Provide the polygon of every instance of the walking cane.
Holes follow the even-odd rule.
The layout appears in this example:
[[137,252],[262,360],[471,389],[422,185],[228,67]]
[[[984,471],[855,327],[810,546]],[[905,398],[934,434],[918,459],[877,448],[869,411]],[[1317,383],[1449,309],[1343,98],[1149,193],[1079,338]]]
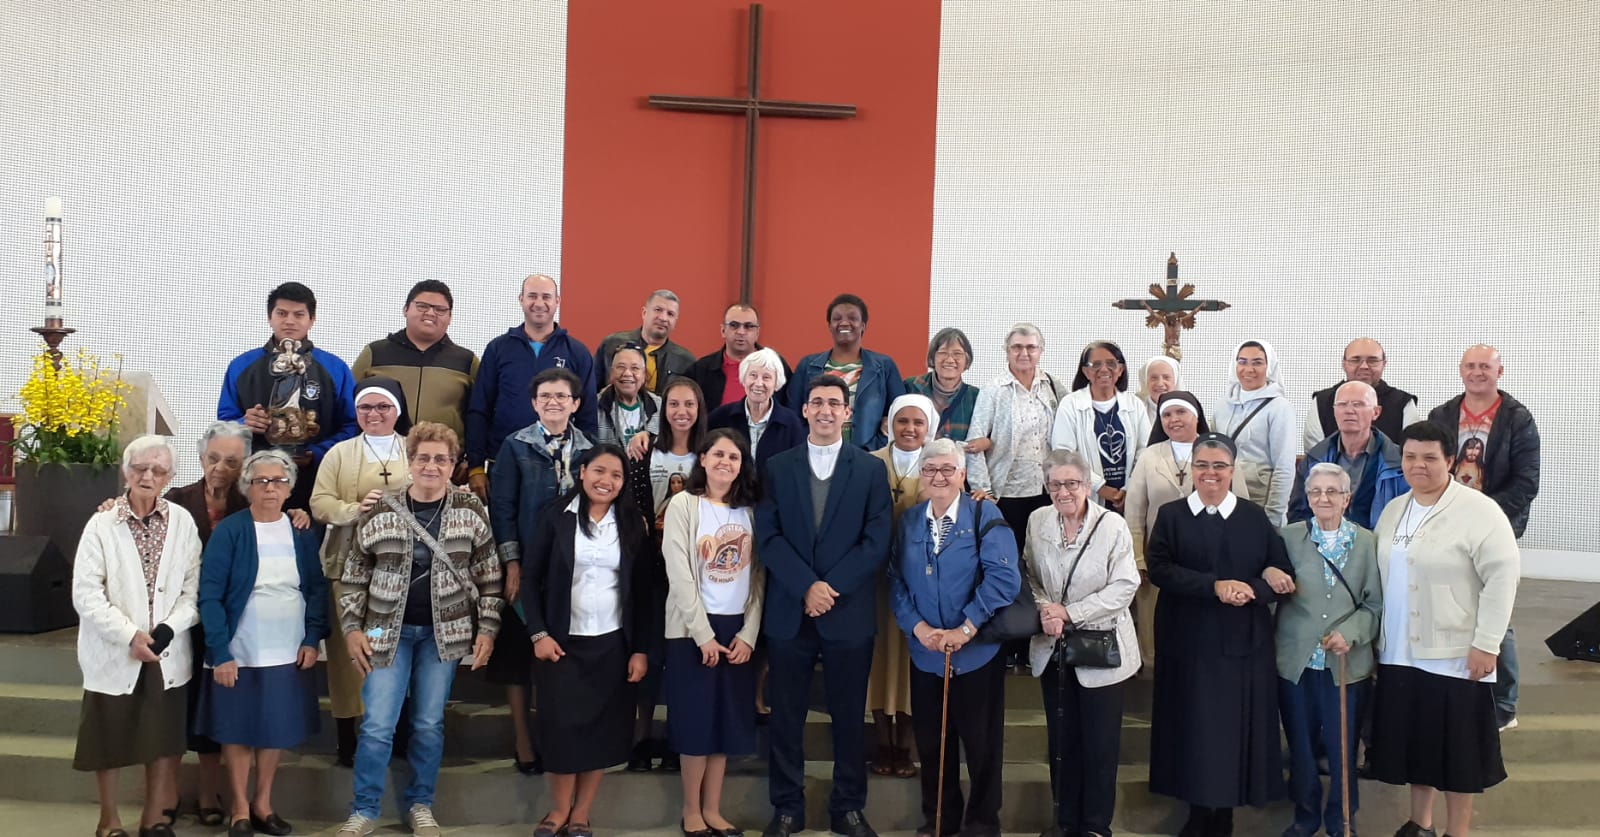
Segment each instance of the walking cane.
[[939,748],[937,778],[936,807],[933,837],[943,837],[942,826],[943,801],[946,748],[950,682],[951,676],[951,652],[947,647],[944,656],[942,705],[939,732]]
[[1341,653],[1338,657],[1339,662],[1338,689],[1339,707],[1341,768],[1340,773],[1342,813],[1344,826],[1343,833],[1347,835],[1354,834],[1350,809],[1349,725],[1347,713],[1347,698],[1346,673],[1347,655]]

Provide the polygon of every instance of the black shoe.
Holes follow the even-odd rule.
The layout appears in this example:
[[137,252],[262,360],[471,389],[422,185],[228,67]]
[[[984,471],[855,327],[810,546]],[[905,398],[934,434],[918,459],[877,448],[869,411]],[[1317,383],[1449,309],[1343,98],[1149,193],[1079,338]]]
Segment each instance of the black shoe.
[[544,769],[541,755],[535,749],[533,758],[529,761],[520,761],[514,749],[513,754],[513,760],[515,768],[521,775],[540,775],[544,773]]
[[787,815],[775,815],[763,832],[762,837],[791,837],[804,831],[804,825],[798,818]]
[[649,772],[653,767],[653,760],[651,756],[651,742],[648,738],[636,743],[625,768],[627,772]]
[[291,834],[293,830],[291,824],[284,820],[275,812],[268,815],[264,818],[259,817],[252,812],[250,818],[250,825],[255,831],[278,837]]
[[1220,808],[1213,811],[1208,820],[1205,833],[1206,837],[1232,837],[1234,829],[1233,808]]
[[710,828],[714,837],[745,837],[743,830],[736,827],[731,827],[726,829]]
[[699,830],[692,831],[688,829],[684,823],[680,819],[680,829],[683,837],[716,837],[717,832],[709,827]]
[[227,833],[229,837],[254,837],[256,832],[252,825],[251,819],[236,819],[231,824]]
[[1437,837],[1435,830],[1430,828],[1424,828],[1414,822],[1409,820],[1395,833],[1395,837]]
[[832,818],[830,825],[831,832],[842,837],[879,837],[875,831],[866,820],[862,811],[851,811]]
[[167,823],[158,823],[148,828],[142,827],[139,830],[140,837],[175,837],[175,833],[171,825]]
[[665,772],[680,772],[681,768],[679,754],[672,751],[664,749],[661,754],[658,769]]

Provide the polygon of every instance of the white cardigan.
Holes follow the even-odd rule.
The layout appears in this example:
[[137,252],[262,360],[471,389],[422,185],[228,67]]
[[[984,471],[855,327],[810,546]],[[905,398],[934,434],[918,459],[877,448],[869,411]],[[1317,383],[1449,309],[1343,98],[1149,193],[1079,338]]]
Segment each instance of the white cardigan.
[[[1061,603],[1061,589],[1075,560],[1082,562],[1071,575],[1071,585],[1067,592],[1066,611],[1073,626],[1092,629],[1115,629],[1121,657],[1121,666],[1115,669],[1078,667],[1075,671],[1079,684],[1090,689],[1119,683],[1134,675],[1142,664],[1134,625],[1129,608],[1140,585],[1128,528],[1121,515],[1088,502],[1082,531],[1084,537],[1092,535],[1079,559],[1079,544],[1062,544],[1059,513],[1051,505],[1034,511],[1028,519],[1023,558],[1026,580],[1036,604]],[[1055,639],[1040,633],[1031,639],[1029,658],[1032,676],[1040,677],[1050,661]]]
[[132,694],[143,664],[131,656],[130,645],[137,631],[149,631],[157,624],[165,624],[174,631],[174,638],[159,657],[166,689],[180,687],[191,679],[192,655],[189,632],[198,620],[197,601],[201,548],[197,530],[190,513],[176,504],[168,503],[167,533],[157,576],[154,606],[150,608],[142,562],[128,525],[118,524],[115,509],[95,514],[86,526],[78,546],[73,572],[72,601],[79,616],[78,655],[85,691],[114,695]]
[[[1086,387],[1071,393],[1063,399],[1057,409],[1050,439],[1051,450],[1072,450],[1083,456],[1091,466],[1091,490],[1097,493],[1105,484],[1099,442],[1095,433],[1095,410],[1090,390]],[[1131,480],[1137,457],[1147,444],[1152,428],[1148,411],[1140,398],[1133,393],[1119,392],[1115,397],[1117,414],[1124,429],[1126,456],[1126,482]]]

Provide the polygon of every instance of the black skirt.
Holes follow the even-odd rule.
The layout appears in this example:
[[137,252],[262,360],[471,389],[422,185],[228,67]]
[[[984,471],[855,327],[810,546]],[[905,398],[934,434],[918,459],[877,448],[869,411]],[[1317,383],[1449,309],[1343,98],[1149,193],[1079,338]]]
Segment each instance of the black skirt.
[[1429,786],[1449,793],[1480,793],[1505,779],[1492,687],[1489,683],[1439,675],[1408,666],[1382,665],[1379,669],[1373,705],[1373,738],[1375,745],[1371,758],[1374,777],[1388,784]]
[[211,677],[211,673],[204,665],[206,649],[203,628],[197,623],[190,631],[193,667],[191,680],[187,692],[187,748],[199,754],[220,754],[220,745],[209,737],[199,732],[196,722],[203,679]]
[[507,603],[500,613],[501,622],[490,659],[483,668],[483,675],[489,682],[509,686],[530,686],[532,681],[532,644],[525,624],[513,603]]
[[532,670],[536,691],[538,743],[546,771],[558,774],[573,774],[603,769],[627,762],[632,748],[636,694],[635,685],[627,682],[628,648],[621,630],[594,637],[572,636],[561,646],[565,654],[557,663],[536,660]]
[[[729,755],[748,755],[756,751],[755,702],[756,669],[753,661],[733,666],[724,658],[711,668],[703,665],[699,648],[691,638],[667,640],[665,686],[670,748],[675,752],[688,756]],[[725,647],[730,647],[736,634],[745,626],[743,614],[725,615],[707,614],[716,640]]]

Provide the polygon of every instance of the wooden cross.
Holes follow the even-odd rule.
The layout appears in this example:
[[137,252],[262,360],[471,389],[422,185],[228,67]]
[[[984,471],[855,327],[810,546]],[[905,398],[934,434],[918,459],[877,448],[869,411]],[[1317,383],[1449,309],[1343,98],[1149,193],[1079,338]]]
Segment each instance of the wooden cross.
[[751,303],[753,283],[752,274],[753,267],[756,172],[758,153],[758,124],[761,116],[825,119],[847,119],[856,116],[855,105],[766,99],[760,97],[762,6],[758,2],[750,5],[747,65],[747,95],[743,97],[720,97],[673,95],[650,95],[647,100],[648,106],[667,110],[738,115],[745,119],[745,140],[740,275],[740,302]]
[[1231,307],[1228,303],[1217,300],[1198,300],[1189,298],[1196,292],[1192,283],[1178,287],[1178,262],[1173,252],[1167,263],[1166,286],[1153,283],[1148,287],[1153,299],[1126,299],[1113,302],[1111,306],[1124,310],[1138,310],[1146,312],[1146,326],[1152,328],[1159,326],[1164,328],[1163,353],[1175,360],[1181,360],[1179,329],[1194,329],[1195,313],[1199,311],[1220,311]]

